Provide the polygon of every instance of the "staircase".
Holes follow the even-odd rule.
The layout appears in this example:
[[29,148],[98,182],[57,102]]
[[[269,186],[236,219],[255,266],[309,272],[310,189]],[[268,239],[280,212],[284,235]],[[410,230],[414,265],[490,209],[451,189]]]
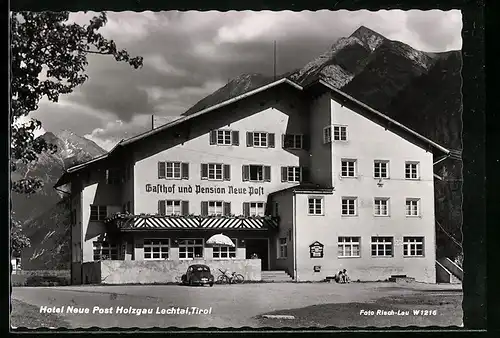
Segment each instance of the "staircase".
[[284,271],[278,270],[274,270],[276,271],[262,271],[261,274],[261,280],[264,282],[292,282],[293,280],[291,276],[290,276]]
[[463,270],[456,264],[448,258],[439,258],[436,262],[437,283],[441,283],[460,284],[463,279]]

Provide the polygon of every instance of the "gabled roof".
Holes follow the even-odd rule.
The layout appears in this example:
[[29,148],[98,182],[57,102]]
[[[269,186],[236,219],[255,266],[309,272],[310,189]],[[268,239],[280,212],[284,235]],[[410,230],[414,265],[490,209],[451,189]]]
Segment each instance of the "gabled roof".
[[407,127],[345,93],[327,83],[321,79],[317,80],[310,84],[305,88],[295,83],[287,78],[283,78],[279,80],[255,89],[197,112],[190,115],[184,116],[171,122],[149,131],[140,134],[125,140],[121,140],[116,146],[107,153],[84,163],[68,168],[55,185],[56,188],[68,182],[68,174],[76,172],[84,168],[90,164],[106,159],[110,155],[118,149],[127,146],[150,136],[163,132],[184,122],[216,110],[241,100],[254,95],[268,90],[282,84],[287,84],[300,91],[319,86],[323,87],[323,90],[328,90],[333,92],[356,106],[377,116],[383,119],[407,133],[423,142],[448,155],[450,151],[438,144],[428,139]]

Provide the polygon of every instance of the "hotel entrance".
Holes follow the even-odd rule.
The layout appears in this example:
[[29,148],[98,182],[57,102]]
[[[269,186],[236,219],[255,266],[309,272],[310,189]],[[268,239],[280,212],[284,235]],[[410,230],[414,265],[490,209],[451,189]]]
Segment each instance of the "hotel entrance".
[[253,254],[256,254],[259,259],[261,259],[261,267],[262,271],[269,271],[269,239],[265,238],[259,238],[257,239],[245,239],[246,255],[245,259],[251,259]]

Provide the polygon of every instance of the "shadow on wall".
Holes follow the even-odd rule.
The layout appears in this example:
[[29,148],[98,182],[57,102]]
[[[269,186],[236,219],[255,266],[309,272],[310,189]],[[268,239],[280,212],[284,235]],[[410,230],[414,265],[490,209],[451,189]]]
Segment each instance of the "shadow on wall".
[[98,262],[87,262],[82,264],[82,284],[99,284],[102,282],[101,273],[101,263],[100,261]]

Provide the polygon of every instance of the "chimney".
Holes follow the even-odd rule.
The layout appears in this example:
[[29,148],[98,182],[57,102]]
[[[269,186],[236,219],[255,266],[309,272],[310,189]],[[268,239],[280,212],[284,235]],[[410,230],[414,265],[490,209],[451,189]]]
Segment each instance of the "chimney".
[[152,130],[155,129],[154,122],[154,115],[155,114],[151,115],[151,126]]
[[277,78],[276,71],[276,39],[274,42],[274,81],[276,81],[276,76]]

